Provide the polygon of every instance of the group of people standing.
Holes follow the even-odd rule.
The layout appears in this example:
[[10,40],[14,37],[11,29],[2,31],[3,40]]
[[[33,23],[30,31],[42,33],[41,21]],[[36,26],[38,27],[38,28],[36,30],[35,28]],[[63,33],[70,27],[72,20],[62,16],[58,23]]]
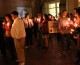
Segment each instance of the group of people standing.
[[34,19],[31,19],[29,14],[27,13],[26,13],[24,18],[19,18],[18,16],[18,12],[16,11],[14,11],[10,14],[5,15],[5,20],[2,24],[1,27],[3,28],[0,28],[1,31],[0,32],[2,34],[3,32],[3,35],[1,35],[0,35],[2,38],[0,40],[0,46],[1,52],[3,55],[3,57],[7,57],[6,50],[7,48],[10,53],[11,57],[11,59],[18,59],[19,61],[19,65],[25,65],[25,48],[34,47],[33,42],[33,36],[35,37],[37,44],[39,47],[48,48],[49,46],[49,37],[48,26],[48,22],[50,21],[54,22],[54,21],[58,23],[58,31],[59,29],[58,40],[60,41],[63,52],[64,54],[67,51],[69,51],[71,46],[70,43],[73,43],[70,40],[73,32],[78,28],[77,38],[77,42],[75,43],[77,43],[78,55],[78,64],[80,61],[80,32],[79,32],[80,26],[80,8],[75,8],[74,11],[74,16],[70,18],[67,15],[67,11],[65,10],[59,15],[58,20],[54,19],[56,18],[54,17],[50,14],[46,15],[48,14],[43,14],[43,15],[40,13],[36,14],[38,15],[32,18]]
[[[43,26],[43,24],[46,24],[48,23],[48,17],[45,13],[45,15],[38,14],[37,18],[36,15],[32,20],[30,17],[28,13],[24,15],[26,16],[23,18],[18,17],[18,12],[16,11],[14,11],[10,14],[6,14],[5,17],[4,22],[2,22],[0,28],[1,26],[0,31],[1,35],[0,36],[1,36],[0,43],[1,41],[0,46],[1,52],[4,58],[8,58],[7,53],[7,49],[10,54],[10,58],[13,60],[17,60],[19,61],[19,65],[25,65],[25,48],[34,47],[33,42],[33,33],[37,42],[37,44],[39,47],[42,46],[42,34],[44,34],[44,42],[47,43],[43,45],[45,46],[43,47],[48,48],[48,39],[47,34],[48,36],[48,31],[46,27],[46,25],[45,25],[44,29]],[[43,28],[44,31],[46,32],[42,32],[42,28]]]
[[[4,53],[3,53],[3,57],[6,57],[7,58],[7,52],[6,51],[7,48],[9,52],[12,60],[17,60],[18,59],[19,60],[19,65],[24,65],[25,64],[25,53],[24,53],[24,47],[25,47],[25,37],[26,37],[26,32],[25,31],[23,20],[21,20],[21,18],[18,17],[18,12],[17,11],[13,11],[11,14],[7,14],[7,15],[5,15],[5,21],[2,23],[3,25],[2,25],[2,28],[3,28],[3,33],[2,34],[4,35],[2,37],[4,37],[4,40],[2,41],[2,44],[4,44],[4,45],[2,45],[4,49],[5,48],[4,50],[2,49],[2,51],[4,51]],[[6,56],[4,56],[5,54]],[[6,46],[4,47],[4,46]],[[4,42],[4,43],[3,42]]]
[[[68,17],[67,15],[67,11],[65,10],[62,13],[61,17],[58,19],[58,22],[59,22],[59,33],[60,33],[60,37],[61,39],[60,39],[61,41],[60,41],[62,46],[63,53],[65,54],[67,52],[67,53],[70,52],[70,49],[72,45],[71,44],[75,44],[77,50],[77,64],[80,64],[80,8],[79,7],[74,9],[74,15],[73,16],[71,16],[71,18]],[[72,41],[72,40],[74,40]],[[75,42],[75,41],[77,41]],[[74,42],[73,41],[74,41]]]

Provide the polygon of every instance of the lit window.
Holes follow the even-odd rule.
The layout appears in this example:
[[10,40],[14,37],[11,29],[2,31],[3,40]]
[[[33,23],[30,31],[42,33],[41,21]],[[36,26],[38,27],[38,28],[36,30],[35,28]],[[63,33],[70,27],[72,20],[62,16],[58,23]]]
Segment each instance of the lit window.
[[54,8],[55,6],[55,4],[49,4],[49,8]]
[[59,12],[59,2],[57,3],[53,3],[49,4],[49,13],[56,17],[58,16]]
[[77,1],[80,2],[80,0]]
[[57,3],[57,7],[59,7],[59,3]]

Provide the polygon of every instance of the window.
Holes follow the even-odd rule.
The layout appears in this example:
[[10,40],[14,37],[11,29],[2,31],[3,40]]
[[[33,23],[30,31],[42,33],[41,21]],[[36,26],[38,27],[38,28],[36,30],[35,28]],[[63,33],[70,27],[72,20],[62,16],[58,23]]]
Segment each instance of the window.
[[80,7],[80,0],[78,0],[78,7]]
[[80,0],[77,1],[80,2]]
[[49,4],[49,13],[56,17],[58,16],[59,12],[59,2],[55,3],[53,3]]

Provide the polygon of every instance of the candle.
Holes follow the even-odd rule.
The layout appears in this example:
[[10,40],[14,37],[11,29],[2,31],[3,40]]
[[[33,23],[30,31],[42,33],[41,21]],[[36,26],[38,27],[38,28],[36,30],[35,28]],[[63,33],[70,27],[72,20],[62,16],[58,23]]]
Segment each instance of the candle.
[[74,27],[78,27],[77,22],[76,24],[75,22]]
[[74,29],[71,29],[71,35],[74,31]]
[[71,32],[75,31],[73,30],[75,29],[71,29]]
[[70,23],[66,22],[66,26],[67,25]]
[[9,26],[9,23],[7,23],[7,26]]
[[40,18],[37,18],[37,21],[40,22]]
[[5,25],[4,21],[2,24]]
[[76,20],[76,18],[74,18],[74,23]]
[[70,18],[68,18],[68,21],[70,21]]

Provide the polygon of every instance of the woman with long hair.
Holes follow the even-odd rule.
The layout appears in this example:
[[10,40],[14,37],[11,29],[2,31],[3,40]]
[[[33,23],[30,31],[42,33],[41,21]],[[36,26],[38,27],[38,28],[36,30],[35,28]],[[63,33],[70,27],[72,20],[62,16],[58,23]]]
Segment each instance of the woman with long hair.
[[6,14],[5,17],[5,21],[3,23],[4,35],[4,40],[6,45],[6,49],[8,49],[11,56],[11,59],[15,59],[16,57],[16,56],[15,52],[16,54],[15,49],[13,42],[13,40],[11,36],[11,30],[12,22],[13,22],[10,14]]

